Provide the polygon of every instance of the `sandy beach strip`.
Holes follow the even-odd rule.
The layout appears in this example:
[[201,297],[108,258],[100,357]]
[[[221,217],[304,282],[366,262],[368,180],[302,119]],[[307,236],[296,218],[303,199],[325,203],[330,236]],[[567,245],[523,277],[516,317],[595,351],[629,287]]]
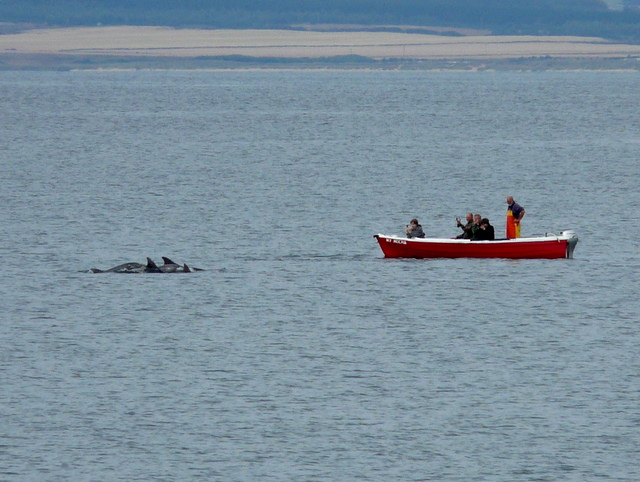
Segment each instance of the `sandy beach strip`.
[[196,57],[240,55],[261,58],[317,58],[350,55],[359,55],[376,59],[391,58],[424,59],[496,59],[545,56],[560,57],[640,57],[640,46],[608,42],[600,38],[536,36],[472,36],[458,37],[405,33],[377,32],[328,32],[281,30],[206,30],[124,26],[120,27],[88,27],[28,30],[17,34],[0,35],[0,54],[32,55],[39,54],[71,56],[78,55],[115,56],[174,57],[192,58]]

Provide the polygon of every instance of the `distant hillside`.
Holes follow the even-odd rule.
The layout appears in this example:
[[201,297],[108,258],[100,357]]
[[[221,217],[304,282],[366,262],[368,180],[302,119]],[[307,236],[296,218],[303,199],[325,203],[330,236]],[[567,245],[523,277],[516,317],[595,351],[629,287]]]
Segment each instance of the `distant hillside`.
[[189,0],[14,0],[0,3],[0,22],[66,26],[112,25],[147,25],[210,28],[287,28],[299,24],[312,24],[398,25],[467,28],[485,30],[501,35],[513,34],[597,36],[625,42],[640,43],[640,10],[637,0],[622,0],[612,3],[599,0],[327,0]]

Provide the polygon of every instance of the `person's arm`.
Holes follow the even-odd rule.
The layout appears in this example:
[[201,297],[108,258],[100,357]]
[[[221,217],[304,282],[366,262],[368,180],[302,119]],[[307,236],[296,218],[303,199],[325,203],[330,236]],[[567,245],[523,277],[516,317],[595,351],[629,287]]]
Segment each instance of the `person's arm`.
[[516,224],[520,223],[520,222],[523,218],[525,214],[525,210],[523,207],[519,214],[518,218],[514,220]]

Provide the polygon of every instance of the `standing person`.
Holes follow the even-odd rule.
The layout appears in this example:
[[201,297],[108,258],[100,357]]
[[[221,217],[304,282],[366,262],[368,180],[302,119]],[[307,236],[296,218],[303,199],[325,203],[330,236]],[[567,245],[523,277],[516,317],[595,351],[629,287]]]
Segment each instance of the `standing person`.
[[520,236],[521,221],[525,214],[524,208],[515,202],[513,196],[507,196],[506,201],[508,205],[506,221],[506,237],[509,239],[519,238]]
[[417,219],[413,218],[410,222],[410,224],[406,226],[405,230],[408,238],[425,238],[425,234],[422,227],[419,223]]
[[473,213],[466,213],[466,219],[467,223],[464,225],[462,224],[460,219],[456,218],[457,226],[459,226],[464,232],[456,237],[458,239],[471,239],[473,234],[472,232],[473,222]]

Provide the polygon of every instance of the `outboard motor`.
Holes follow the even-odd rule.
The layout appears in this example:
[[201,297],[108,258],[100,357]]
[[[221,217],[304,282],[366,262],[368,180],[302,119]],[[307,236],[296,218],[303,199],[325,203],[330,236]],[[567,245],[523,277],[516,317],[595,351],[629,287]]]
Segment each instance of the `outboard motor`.
[[561,233],[562,236],[567,238],[566,257],[570,259],[573,258],[573,253],[578,242],[578,238],[574,230],[566,230]]

